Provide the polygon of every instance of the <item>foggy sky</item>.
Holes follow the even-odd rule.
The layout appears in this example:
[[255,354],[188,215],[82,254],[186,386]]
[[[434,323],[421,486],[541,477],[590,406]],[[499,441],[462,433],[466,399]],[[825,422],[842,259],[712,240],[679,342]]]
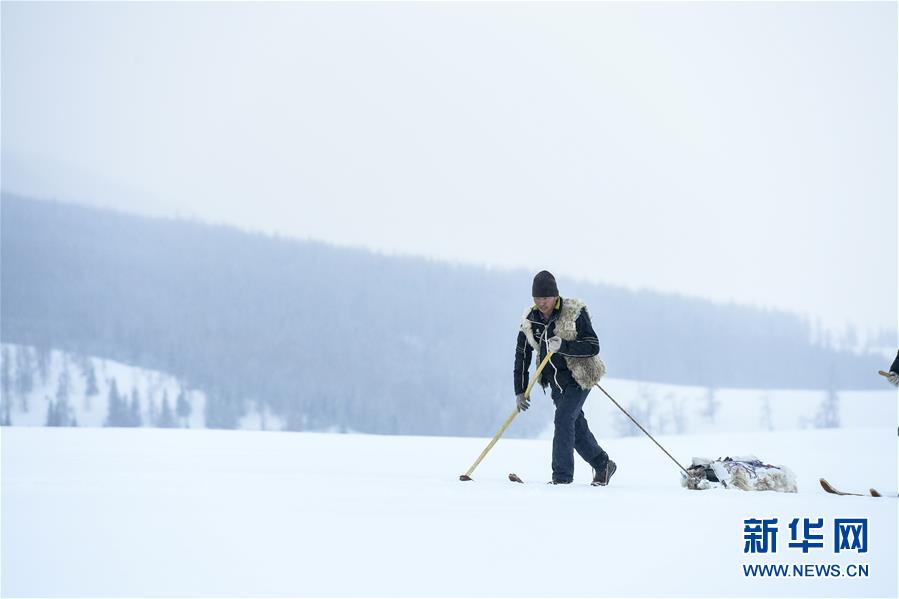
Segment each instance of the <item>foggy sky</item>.
[[849,321],[865,327],[897,327],[896,3],[496,4],[456,3],[163,3],[2,3],[2,181],[4,190],[92,203],[145,214],[182,216],[388,252],[409,253],[494,266],[554,270],[563,286],[566,277],[791,309],[836,325]]

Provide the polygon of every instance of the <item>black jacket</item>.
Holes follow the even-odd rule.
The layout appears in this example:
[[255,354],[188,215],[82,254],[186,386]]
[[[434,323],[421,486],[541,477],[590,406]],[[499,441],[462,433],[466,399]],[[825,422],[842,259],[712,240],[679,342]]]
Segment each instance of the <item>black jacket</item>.
[[899,352],[897,352],[897,356],[890,368],[891,373],[892,372],[899,373]]
[[[600,349],[599,342],[586,309],[583,309],[576,320],[577,339],[570,341],[563,340],[559,351],[555,353],[543,371],[539,382],[545,389],[548,384],[560,391],[570,384],[576,384],[570,372],[563,356],[588,357],[597,355]],[[559,298],[556,306],[547,323],[535,305],[526,317],[531,322],[534,338],[539,342],[539,354],[535,363],[539,365],[547,353],[546,340],[555,336],[555,322],[561,311],[563,298]],[[514,368],[514,387],[516,395],[524,393],[529,381],[529,371],[533,351],[523,331],[519,330],[516,346]]]

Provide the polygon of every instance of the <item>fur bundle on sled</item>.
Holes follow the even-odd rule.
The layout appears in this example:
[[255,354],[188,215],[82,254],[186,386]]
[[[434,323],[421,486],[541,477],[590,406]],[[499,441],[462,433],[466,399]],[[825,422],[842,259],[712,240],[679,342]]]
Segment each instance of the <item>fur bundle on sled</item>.
[[798,491],[795,475],[786,466],[776,466],[763,463],[753,455],[740,457],[727,457],[713,460],[693,457],[692,465],[688,470],[690,477],[682,477],[682,486],[695,490],[702,490],[721,487],[740,489],[746,491],[774,491],[794,493]]

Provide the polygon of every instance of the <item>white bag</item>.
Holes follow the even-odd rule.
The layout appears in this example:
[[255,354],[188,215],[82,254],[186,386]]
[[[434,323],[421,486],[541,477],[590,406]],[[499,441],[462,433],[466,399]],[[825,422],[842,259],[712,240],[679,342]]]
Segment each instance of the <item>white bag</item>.
[[688,489],[701,490],[720,487],[740,489],[746,491],[763,491],[770,490],[783,492],[796,493],[798,489],[795,476],[791,470],[784,466],[777,466],[764,463],[754,456],[749,456],[720,458],[716,460],[694,457],[692,465],[688,470],[690,477],[682,477],[682,485]]

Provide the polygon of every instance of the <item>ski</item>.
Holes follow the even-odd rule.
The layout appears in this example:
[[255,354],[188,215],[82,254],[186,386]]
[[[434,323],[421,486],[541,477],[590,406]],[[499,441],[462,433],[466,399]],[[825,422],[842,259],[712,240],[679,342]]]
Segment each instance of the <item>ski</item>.
[[825,478],[820,478],[819,481],[821,486],[827,493],[844,496],[877,497],[883,497],[876,489],[870,488],[868,494],[862,493],[856,493],[841,491],[832,486]]
[[[510,473],[507,478],[512,482],[524,484],[527,484],[518,475],[514,473]],[[592,483],[590,484],[593,486],[597,486],[596,484]],[[545,484],[549,484],[551,483],[547,483]]]
[[[509,480],[516,483],[526,484],[518,475],[514,473],[510,473],[508,476]],[[549,484],[551,483],[547,483],[545,484]]]

